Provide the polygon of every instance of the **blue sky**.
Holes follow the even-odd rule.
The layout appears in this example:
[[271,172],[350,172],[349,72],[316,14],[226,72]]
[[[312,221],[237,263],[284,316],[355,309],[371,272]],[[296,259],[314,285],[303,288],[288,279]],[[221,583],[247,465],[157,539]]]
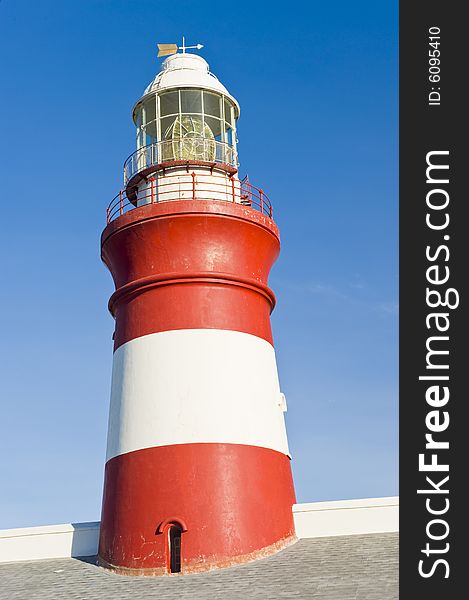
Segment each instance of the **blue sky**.
[[105,222],[105,207],[121,186],[123,160],[134,150],[134,131],[129,110],[158,70],[156,42],[178,42],[184,33],[189,43],[203,43],[202,56],[242,106],[238,132],[241,172],[270,195],[282,237],[282,252],[269,280],[279,300],[272,317],[281,384],[288,401],[287,423],[298,502],[397,495],[397,3],[379,0],[297,2],[290,12],[283,3],[262,0],[220,4],[206,1],[169,3],[146,0],[71,0],[51,1],[4,0],[0,2],[0,50],[3,71],[0,96],[1,256],[2,271],[0,361],[1,418],[0,423],[0,528],[99,519],[111,372],[113,322],[106,309],[113,282],[99,258],[99,237]]

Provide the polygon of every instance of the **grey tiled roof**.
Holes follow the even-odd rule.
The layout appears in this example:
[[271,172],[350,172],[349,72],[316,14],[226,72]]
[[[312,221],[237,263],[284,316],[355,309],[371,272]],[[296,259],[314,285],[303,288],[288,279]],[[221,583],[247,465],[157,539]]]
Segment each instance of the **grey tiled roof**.
[[107,572],[95,565],[93,559],[58,559],[5,564],[0,565],[0,598],[7,600],[99,600],[103,599],[116,600],[180,600],[273,600],[277,599],[322,600],[393,600],[398,598],[397,581],[398,533],[389,533],[312,539],[304,539],[271,557],[240,566],[199,574],[155,578],[122,576]]

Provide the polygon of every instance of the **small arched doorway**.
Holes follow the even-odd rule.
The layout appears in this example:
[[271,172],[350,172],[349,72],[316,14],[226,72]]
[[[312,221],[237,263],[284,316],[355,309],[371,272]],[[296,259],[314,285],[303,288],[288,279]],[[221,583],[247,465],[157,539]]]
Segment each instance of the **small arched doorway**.
[[167,557],[168,569],[170,573],[177,573],[181,572],[181,543],[182,529],[179,524],[170,524],[167,533]]
[[156,531],[156,534],[162,534],[164,539],[166,562],[166,569],[168,574],[179,573],[182,571],[182,534],[187,531],[187,527],[184,521],[178,517],[170,517],[161,522]]

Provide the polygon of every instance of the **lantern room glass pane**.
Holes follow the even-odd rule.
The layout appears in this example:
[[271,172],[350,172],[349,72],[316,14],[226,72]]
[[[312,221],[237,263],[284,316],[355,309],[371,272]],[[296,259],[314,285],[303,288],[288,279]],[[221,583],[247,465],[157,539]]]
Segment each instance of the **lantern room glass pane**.
[[212,117],[206,116],[205,117],[205,123],[210,129],[212,133],[214,138],[219,141],[221,141],[222,126],[222,122],[220,119],[216,119]]
[[137,128],[141,127],[142,123],[142,106],[141,106],[137,109],[136,116],[136,124]]
[[204,114],[220,118],[221,116],[221,97],[215,94],[208,92],[204,92]]
[[145,102],[144,106],[145,110],[145,123],[148,123],[155,120],[156,116],[156,98],[157,97],[153,96]]
[[224,106],[225,120],[229,123],[232,128],[233,125],[233,121],[232,106],[230,102],[225,98],[224,101]]
[[144,132],[143,128],[140,128],[137,132],[137,148],[141,148],[142,147],[145,145],[144,140]]
[[181,113],[193,113],[202,114],[202,94],[200,90],[180,90],[181,98]]
[[161,120],[161,132],[162,140],[171,139],[172,139],[173,133],[173,125],[178,117],[173,116],[171,117],[166,117],[162,119]]
[[172,92],[167,92],[160,95],[160,116],[164,116],[179,113],[179,91],[174,91]]
[[150,123],[145,126],[145,145],[147,145],[158,142],[157,141],[156,119]]

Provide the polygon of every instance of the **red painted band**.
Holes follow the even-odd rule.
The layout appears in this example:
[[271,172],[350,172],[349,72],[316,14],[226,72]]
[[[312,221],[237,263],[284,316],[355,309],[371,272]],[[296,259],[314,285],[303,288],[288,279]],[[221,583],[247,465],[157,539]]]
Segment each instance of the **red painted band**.
[[271,220],[251,209],[219,201],[174,201],[137,208],[117,219],[106,228],[102,237],[102,258],[112,273],[117,290],[110,299],[110,308],[116,319],[115,348],[140,336],[168,330],[209,328],[240,331],[261,337],[272,343],[270,316],[276,298],[267,285],[270,269],[279,252],[279,242],[276,227]]
[[233,217],[239,219],[246,220],[266,229],[276,236],[279,241],[279,231],[274,221],[265,215],[247,206],[231,202],[212,200],[177,200],[144,205],[144,206],[134,209],[118,217],[106,226],[102,233],[101,240],[102,246],[107,238],[117,231],[136,222],[161,216],[176,216],[194,214],[221,215]]
[[270,317],[271,305],[263,296],[254,291],[233,285],[192,283],[177,285],[161,286],[136,295],[120,302],[114,307],[116,323],[114,338],[115,349],[130,340],[153,333],[182,329],[213,329],[237,331],[257,336],[273,345]]
[[108,461],[106,469],[99,549],[99,556],[103,563],[130,569],[165,569],[167,556],[164,536],[158,533],[158,528],[175,514],[188,529],[182,535],[182,570],[187,572],[222,564],[235,564],[244,557],[294,537],[292,507],[295,499],[289,458],[281,453],[265,448],[232,444],[183,444],[145,449],[121,455]]
[[109,300],[108,307],[110,312],[114,315],[114,308],[116,304],[124,299],[130,299],[138,294],[160,286],[182,284],[208,284],[233,285],[248,289],[262,295],[271,304],[271,311],[275,306],[275,296],[271,289],[264,285],[258,283],[256,280],[239,278],[225,273],[211,273],[190,273],[188,276],[183,273],[173,273],[162,275],[154,275],[130,282],[116,290]]

